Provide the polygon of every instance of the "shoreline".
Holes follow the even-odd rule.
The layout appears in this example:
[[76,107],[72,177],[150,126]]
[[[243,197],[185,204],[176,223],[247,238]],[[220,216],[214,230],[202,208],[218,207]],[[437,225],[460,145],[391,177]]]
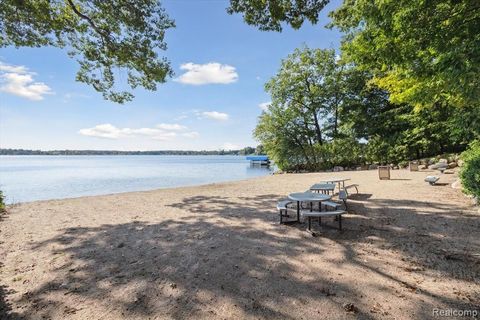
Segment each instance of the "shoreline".
[[[431,309],[471,309],[480,304],[480,289],[478,264],[480,215],[459,190],[449,187],[457,175],[441,175],[444,185],[430,186],[422,180],[428,172],[391,171],[392,180],[380,180],[376,170],[321,173],[281,174],[229,182],[105,195],[22,203],[9,209],[9,214],[0,217],[0,318],[3,312],[12,317],[63,319],[170,319],[174,318],[217,319],[300,318],[313,319],[325,314],[334,319],[431,318]],[[313,223],[317,238],[306,232],[306,224],[279,225],[276,202],[290,193],[304,191],[312,184],[332,175],[352,178],[349,182],[359,184],[360,193],[351,195],[341,232],[333,219],[322,219],[322,224]],[[346,310],[345,305],[354,305],[354,311]]]
[[[172,187],[157,188],[144,190],[128,191],[110,193],[89,195],[84,195],[75,197],[44,199],[30,201],[10,203],[6,203],[7,209],[13,207],[24,204],[30,204],[42,202],[57,201],[70,200],[81,199],[86,198],[84,199],[99,197],[112,196],[139,193],[152,192],[165,190],[169,190],[193,188],[198,187],[211,186],[223,184],[230,184],[230,183],[246,181],[260,179],[270,176],[274,176],[272,172],[271,174],[263,176],[252,177],[243,179],[222,181],[210,183],[187,185]],[[306,174],[304,173],[298,173],[301,174]]]

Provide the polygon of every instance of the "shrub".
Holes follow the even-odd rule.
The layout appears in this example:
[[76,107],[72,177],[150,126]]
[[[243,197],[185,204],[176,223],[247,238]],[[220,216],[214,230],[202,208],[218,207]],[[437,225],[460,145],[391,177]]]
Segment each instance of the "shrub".
[[461,156],[464,162],[464,164],[460,172],[460,176],[464,189],[466,193],[471,194],[480,199],[480,141],[474,141],[465,152],[463,152]]
[[409,161],[402,161],[398,163],[398,166],[401,168],[405,168],[409,166]]
[[2,191],[0,189],[0,213],[3,213],[5,210],[4,196]]

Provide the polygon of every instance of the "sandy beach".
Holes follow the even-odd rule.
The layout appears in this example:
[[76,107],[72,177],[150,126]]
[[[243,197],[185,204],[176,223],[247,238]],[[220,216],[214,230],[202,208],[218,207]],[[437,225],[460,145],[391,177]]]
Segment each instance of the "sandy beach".
[[[392,171],[392,180],[379,181],[377,170],[367,171],[277,175],[241,181],[200,186],[27,203],[11,206],[8,215],[0,216],[0,318],[57,319],[424,319],[435,318],[434,309],[480,309],[480,215],[469,199],[449,184],[456,180],[456,174],[443,174],[439,186],[431,186],[423,181],[428,172]],[[312,184],[332,175],[351,178],[351,182],[359,184],[360,193],[349,198],[349,213],[344,217],[343,231],[338,231],[334,218],[322,220],[322,225],[313,224],[318,236],[314,237],[305,231],[306,224],[280,225],[275,205],[277,201],[292,192],[305,191]]]

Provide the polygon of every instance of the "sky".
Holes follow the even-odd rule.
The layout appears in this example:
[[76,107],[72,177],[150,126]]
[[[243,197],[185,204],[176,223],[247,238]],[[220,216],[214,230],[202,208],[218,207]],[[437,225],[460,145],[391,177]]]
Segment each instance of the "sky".
[[[54,48],[0,48],[0,147],[48,150],[69,149],[88,150],[203,150],[236,149],[259,144],[252,136],[258,117],[271,98],[264,90],[264,84],[278,71],[281,61],[296,48],[305,45],[314,48],[339,48],[341,35],[338,31],[324,28],[329,21],[327,13],[339,5],[339,1],[333,1],[321,12],[318,24],[313,26],[307,21],[299,31],[285,26],[282,32],[264,32],[244,23],[240,15],[227,15],[228,1],[217,0],[165,0],[161,3],[171,18],[176,21],[176,28],[167,30],[165,40],[169,48],[160,54],[169,60],[176,74],[164,84],[159,84],[157,91],[133,90],[134,100],[122,105],[108,101],[90,87],[74,80],[78,67],[77,63],[68,57],[65,50]],[[118,79],[124,83],[127,77],[121,74]]]

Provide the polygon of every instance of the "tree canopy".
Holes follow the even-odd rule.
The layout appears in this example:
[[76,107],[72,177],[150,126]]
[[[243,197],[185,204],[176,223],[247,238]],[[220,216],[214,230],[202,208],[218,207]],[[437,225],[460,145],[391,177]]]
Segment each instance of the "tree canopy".
[[280,0],[230,0],[230,5],[227,9],[228,14],[239,13],[243,15],[244,20],[247,24],[255,26],[264,31],[282,31],[282,22],[287,23],[295,29],[299,29],[306,19],[314,24],[318,22],[318,14],[329,2],[329,0],[304,0],[300,1]]
[[446,153],[463,151],[471,140],[480,138],[480,109],[476,106],[466,106],[462,108],[453,108],[446,102],[438,102],[427,108],[418,108],[406,103],[392,103],[389,99],[389,92],[373,84],[373,74],[337,59],[333,50],[312,49],[306,47],[296,50],[283,61],[278,72],[266,85],[266,91],[272,96],[272,102],[268,109],[260,116],[254,135],[260,142],[267,153],[282,170],[311,170],[328,169],[334,166],[352,166],[368,163],[399,163]]
[[340,117],[346,107],[358,98],[358,93],[354,92],[359,86],[346,80],[345,75],[349,72],[344,64],[337,60],[334,50],[312,49],[305,47],[295,51],[282,61],[280,69],[277,74],[268,82],[265,87],[272,97],[272,102],[267,111],[262,114],[254,134],[267,152],[281,168],[298,168],[314,170],[330,165],[336,161],[343,162],[357,159],[345,152],[342,160],[331,158],[327,149],[339,147],[335,144],[330,143],[343,134],[340,124]]
[[400,2],[396,0],[373,1],[369,0],[345,0],[340,8],[331,14],[334,25],[346,33],[341,52],[363,70],[374,70],[375,75],[374,82],[379,86],[389,91],[392,102],[407,103],[417,106],[428,106],[443,100],[452,105],[463,106],[477,104],[480,98],[480,4],[478,0],[405,0]]
[[5,0],[0,2],[0,47],[12,46],[19,47],[33,47],[50,46],[67,49],[70,56],[76,59],[79,65],[79,70],[76,76],[76,80],[90,85],[107,99],[121,103],[131,100],[133,96],[129,90],[118,88],[117,73],[126,72],[129,87],[133,89],[140,86],[148,90],[155,90],[158,83],[162,83],[173,74],[170,64],[166,59],[158,56],[158,51],[166,50],[164,39],[165,31],[175,26],[157,0],[144,0],[140,1],[124,0],[101,1],[97,0]]
[[[418,107],[429,106],[441,101],[446,101],[449,105],[462,106],[478,104],[480,97],[480,4],[478,0],[344,0],[340,8],[329,14],[333,20],[330,27],[336,27],[345,33],[341,53],[359,68],[373,73],[372,82],[389,92],[390,101],[397,103],[407,103]],[[246,23],[257,26],[261,30],[282,30],[282,22],[287,24],[299,29],[306,18],[313,23],[318,23],[318,14],[328,2],[323,0],[300,1],[294,0],[271,1],[259,0],[231,0],[230,13],[242,13]]]

